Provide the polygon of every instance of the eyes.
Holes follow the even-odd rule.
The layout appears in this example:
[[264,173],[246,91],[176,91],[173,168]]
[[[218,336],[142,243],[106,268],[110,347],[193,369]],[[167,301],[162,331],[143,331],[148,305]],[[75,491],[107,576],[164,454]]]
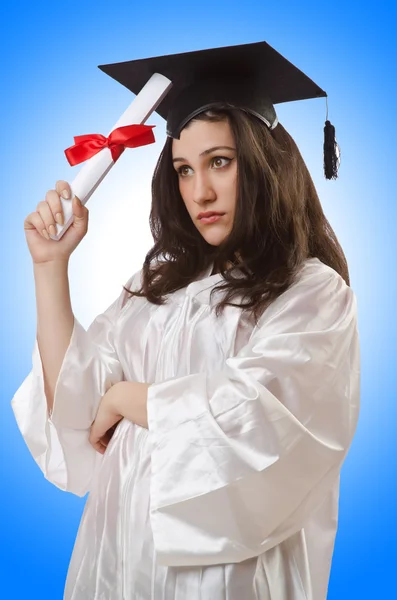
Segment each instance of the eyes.
[[[212,158],[211,163],[211,168],[220,169],[228,166],[234,158],[220,157],[222,156],[217,156]],[[190,175],[193,169],[187,165],[183,165],[177,169],[177,172],[180,177],[186,177]]]

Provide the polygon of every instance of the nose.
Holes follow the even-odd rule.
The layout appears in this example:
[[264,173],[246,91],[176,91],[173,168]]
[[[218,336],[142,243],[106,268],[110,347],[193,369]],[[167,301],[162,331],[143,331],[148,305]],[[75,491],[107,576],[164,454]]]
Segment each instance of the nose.
[[196,172],[193,185],[192,198],[195,203],[201,204],[207,201],[211,201],[216,199],[216,193],[211,183],[211,179],[207,173],[200,172]]

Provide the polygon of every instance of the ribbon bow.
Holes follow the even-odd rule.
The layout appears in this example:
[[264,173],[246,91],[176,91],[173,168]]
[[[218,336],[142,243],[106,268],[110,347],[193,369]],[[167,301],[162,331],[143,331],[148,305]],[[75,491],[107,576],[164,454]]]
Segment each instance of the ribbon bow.
[[152,130],[154,126],[139,125],[133,124],[134,125],[123,126],[113,130],[107,138],[100,134],[90,134],[73,137],[75,144],[65,150],[66,157],[70,165],[74,166],[90,158],[106,147],[110,149],[113,161],[116,162],[126,147],[132,148],[150,144],[155,142],[154,134]]

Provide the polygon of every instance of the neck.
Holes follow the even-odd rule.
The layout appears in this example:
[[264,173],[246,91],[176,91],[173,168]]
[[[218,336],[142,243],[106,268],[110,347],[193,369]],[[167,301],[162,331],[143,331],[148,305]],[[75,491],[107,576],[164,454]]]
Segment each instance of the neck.
[[[227,270],[232,268],[236,266],[240,263],[241,256],[237,251],[235,254],[235,263],[228,261],[225,264],[224,269]],[[218,266],[216,262],[215,261],[214,266],[211,275],[212,275],[216,274],[220,272],[220,268]]]

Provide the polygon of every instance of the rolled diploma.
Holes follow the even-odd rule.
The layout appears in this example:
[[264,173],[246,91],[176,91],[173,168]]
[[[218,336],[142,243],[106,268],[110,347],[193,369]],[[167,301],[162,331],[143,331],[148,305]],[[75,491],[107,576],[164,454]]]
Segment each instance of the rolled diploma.
[[[173,83],[161,74],[156,73],[152,76],[117,122],[111,131],[119,127],[134,124],[144,124],[166,95]],[[114,164],[109,147],[105,147],[87,161],[80,170],[71,184],[72,196],[77,196],[84,206]],[[57,234],[49,237],[58,242],[73,222],[72,201],[61,199],[64,216],[64,225],[57,224]]]

